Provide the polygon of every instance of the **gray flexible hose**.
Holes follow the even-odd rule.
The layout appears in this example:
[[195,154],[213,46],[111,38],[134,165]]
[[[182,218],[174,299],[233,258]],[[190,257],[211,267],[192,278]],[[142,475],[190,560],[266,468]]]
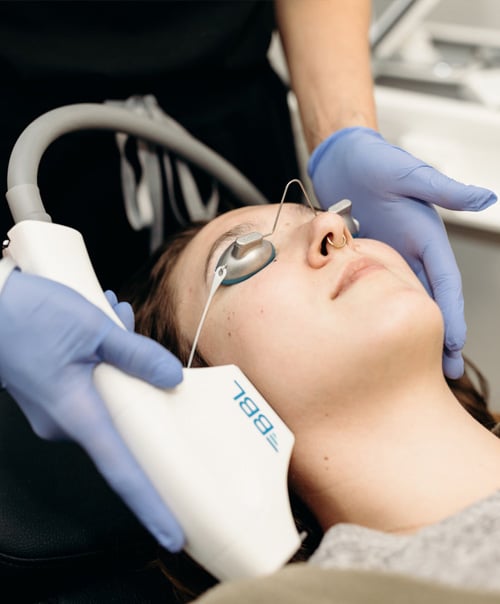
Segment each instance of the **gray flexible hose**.
[[78,130],[108,130],[125,133],[169,149],[184,159],[195,164],[213,176],[226,187],[245,205],[254,205],[270,203],[260,191],[229,162],[192,136],[173,129],[123,108],[97,104],[85,103],[65,106],[49,111],[36,119],[22,132],[13,148],[9,161],[7,178],[8,190],[6,196],[15,223],[28,219],[51,221],[50,217],[45,211],[37,185],[37,175],[41,158],[47,147],[61,135]]

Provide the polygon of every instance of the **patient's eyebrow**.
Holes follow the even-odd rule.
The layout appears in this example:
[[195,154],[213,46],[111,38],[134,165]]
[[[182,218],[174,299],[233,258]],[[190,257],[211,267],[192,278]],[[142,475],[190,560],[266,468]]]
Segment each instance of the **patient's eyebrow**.
[[210,248],[205,265],[205,273],[208,280],[208,270],[210,262],[216,250],[219,249],[224,242],[230,243],[235,240],[240,236],[248,233],[256,229],[256,225],[248,222],[249,223],[242,223],[221,234],[213,243]]

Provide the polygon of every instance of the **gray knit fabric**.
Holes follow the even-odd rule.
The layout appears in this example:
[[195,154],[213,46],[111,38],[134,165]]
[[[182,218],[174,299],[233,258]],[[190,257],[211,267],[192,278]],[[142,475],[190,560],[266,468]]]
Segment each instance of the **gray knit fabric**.
[[337,524],[327,531],[319,547],[310,559],[309,563],[323,568],[360,569],[387,571],[428,579],[455,586],[476,587],[500,591],[500,490],[493,495],[434,525],[426,527],[411,535],[394,535],[351,524]]

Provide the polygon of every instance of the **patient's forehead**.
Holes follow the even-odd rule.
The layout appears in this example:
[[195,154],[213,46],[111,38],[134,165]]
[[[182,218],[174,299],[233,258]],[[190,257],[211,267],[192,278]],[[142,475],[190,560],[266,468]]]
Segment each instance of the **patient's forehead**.
[[[215,218],[204,227],[201,232],[205,236],[213,235],[217,237],[220,233],[235,226],[243,223],[247,223],[257,230],[261,229],[267,233],[271,231],[279,209],[279,203],[247,206],[226,212]],[[311,216],[311,209],[306,204],[290,203],[284,203],[282,209],[280,216],[280,220],[291,216],[290,212],[293,211],[295,216]]]
[[205,228],[208,230],[211,226],[216,231],[223,228],[244,222],[251,222],[256,224],[262,222],[266,222],[276,214],[278,208],[278,204],[268,204],[270,205],[247,206],[226,212],[220,215],[210,222],[208,224]]

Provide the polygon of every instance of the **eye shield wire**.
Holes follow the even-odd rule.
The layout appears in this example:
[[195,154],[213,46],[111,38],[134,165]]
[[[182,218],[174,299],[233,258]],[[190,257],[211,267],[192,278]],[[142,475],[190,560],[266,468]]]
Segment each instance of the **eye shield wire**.
[[190,353],[187,365],[187,368],[190,368],[192,363],[195,351],[201,331],[203,325],[211,302],[217,290],[222,283],[227,272],[227,268],[224,266],[216,268],[212,282],[210,291],[197,328]]
[[[249,278],[267,266],[276,257],[276,251],[272,243],[264,239],[274,234],[289,187],[294,183],[299,185],[307,202],[316,217],[318,212],[311,202],[301,181],[297,179],[292,179],[286,184],[271,231],[264,235],[256,231],[240,236],[228,246],[218,261],[211,287],[196,333],[189,358],[187,368],[191,366],[200,333],[210,304],[216,292],[220,285],[231,285],[239,283]],[[329,207],[328,211],[338,214],[342,217],[353,237],[359,236],[359,222],[351,216],[352,201],[344,199]],[[345,237],[342,245],[337,245],[332,241],[328,240],[334,247],[343,247],[346,241]]]
[[311,202],[301,181],[297,179],[292,179],[286,184],[271,231],[264,235],[258,232],[254,231],[239,237],[227,247],[218,261],[217,266],[227,266],[227,275],[222,284],[231,285],[239,283],[249,278],[267,266],[276,257],[276,251],[272,243],[265,239],[273,235],[277,227],[281,212],[289,187],[294,183],[299,185],[307,202],[316,216],[317,210]]
[[236,283],[248,278],[266,266],[275,256],[275,249],[270,242],[264,242],[263,239],[270,236],[275,232],[286,195],[291,184],[296,183],[299,185],[308,203],[315,215],[317,215],[317,211],[309,199],[301,181],[297,179],[292,179],[285,187],[271,232],[265,235],[255,232],[244,235],[236,239],[229,247],[227,251],[232,251],[230,258],[237,260],[243,260],[250,250],[251,251],[257,248],[262,249],[262,245],[267,244],[271,247],[271,251],[272,255],[261,265],[257,269],[241,278],[235,279],[226,279],[228,271],[228,266],[222,262],[226,254],[223,254],[215,270],[209,294],[202,313],[196,332],[191,349],[188,361],[187,368],[191,367],[199,337],[211,302],[216,292],[220,285],[228,285]]
[[262,238],[266,238],[274,234],[276,229],[281,212],[288,190],[291,184],[295,183],[299,185],[306,200],[315,215],[317,215],[317,209],[315,208],[310,200],[302,183],[299,179],[291,179],[287,184],[282,195],[275,220],[272,229],[268,234],[262,235]]

